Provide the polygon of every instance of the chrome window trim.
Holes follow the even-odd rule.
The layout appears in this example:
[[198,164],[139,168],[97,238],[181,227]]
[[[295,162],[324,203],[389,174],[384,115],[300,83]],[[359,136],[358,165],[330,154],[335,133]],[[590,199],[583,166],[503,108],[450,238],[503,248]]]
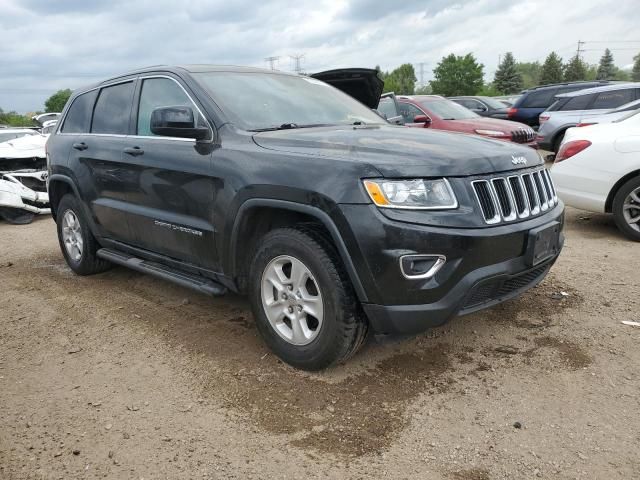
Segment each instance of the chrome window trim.
[[[164,78],[172,80],[182,89],[206,123],[211,133],[212,138],[208,141],[213,143],[215,136],[215,132],[209,121],[192,97],[180,83],[174,78],[168,75],[156,74],[139,76],[111,82],[90,88],[78,94],[76,99],[82,95],[97,90],[108,87],[140,80],[155,78]],[[166,140],[197,143],[195,139],[184,138],[180,137],[158,136],[149,136],[122,134],[106,134],[89,132],[79,133],[65,133],[60,131],[66,119],[69,109],[68,109],[57,125],[56,135],[78,135],[101,136],[107,136],[123,138],[159,139]],[[137,112],[139,105],[136,108],[136,118]]]
[[[410,280],[429,279],[433,277],[442,267],[446,262],[446,256],[438,254],[408,254],[406,255],[401,255],[399,258],[399,262],[400,270],[404,278]],[[431,258],[436,258],[436,261],[432,267],[428,271],[424,273],[415,275],[410,275],[404,272],[402,260],[406,257]]]

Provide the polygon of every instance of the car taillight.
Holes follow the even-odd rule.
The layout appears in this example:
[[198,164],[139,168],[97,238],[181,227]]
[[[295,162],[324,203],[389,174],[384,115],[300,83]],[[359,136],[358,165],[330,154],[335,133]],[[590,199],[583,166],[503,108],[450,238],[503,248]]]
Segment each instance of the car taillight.
[[579,127],[583,127],[597,124],[597,122],[593,122],[591,123],[580,123],[575,126]]
[[541,115],[539,117],[539,123],[541,124],[547,121],[550,117],[546,115],[545,116]]
[[518,109],[514,107],[510,107],[507,111],[507,114],[508,118],[511,118],[515,116],[518,110]]
[[562,145],[555,158],[555,163],[557,163],[573,156],[587,148],[593,144],[587,140],[576,140],[574,141],[570,141]]

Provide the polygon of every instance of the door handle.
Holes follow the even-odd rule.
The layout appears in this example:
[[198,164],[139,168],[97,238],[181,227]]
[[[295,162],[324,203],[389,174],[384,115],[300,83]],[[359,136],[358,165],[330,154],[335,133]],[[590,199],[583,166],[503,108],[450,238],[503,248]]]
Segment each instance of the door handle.
[[144,154],[144,150],[139,147],[135,146],[137,147],[129,147],[124,149],[123,152],[132,156],[137,156],[142,155]]
[[81,151],[85,150],[89,147],[88,146],[85,142],[81,142],[79,143],[73,143],[72,146],[75,149]]

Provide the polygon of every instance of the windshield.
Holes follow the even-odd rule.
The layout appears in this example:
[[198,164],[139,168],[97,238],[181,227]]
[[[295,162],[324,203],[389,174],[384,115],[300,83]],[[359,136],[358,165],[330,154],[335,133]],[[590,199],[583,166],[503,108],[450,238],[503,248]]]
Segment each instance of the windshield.
[[383,124],[384,120],[374,112],[351,97],[317,79],[302,76],[262,73],[228,72],[206,72],[193,74],[196,78],[235,125],[245,130],[257,130],[277,128],[292,128],[322,125]]
[[27,130],[23,131],[17,132],[1,132],[0,130],[0,143],[3,142],[26,136],[35,134],[35,132]]
[[490,97],[480,97],[484,103],[488,105],[490,108],[495,109],[504,109],[505,107],[504,103],[498,100],[494,99]]
[[437,116],[444,120],[458,120],[476,118],[480,117],[477,114],[453,101],[442,99],[443,100],[422,101],[420,104]]

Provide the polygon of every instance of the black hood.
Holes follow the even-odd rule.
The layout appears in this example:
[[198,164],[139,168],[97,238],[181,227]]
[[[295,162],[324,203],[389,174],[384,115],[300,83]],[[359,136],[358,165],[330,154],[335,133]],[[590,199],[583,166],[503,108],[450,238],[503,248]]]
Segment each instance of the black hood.
[[354,98],[370,108],[376,109],[383,91],[384,83],[378,76],[378,71],[374,69],[356,68],[351,68],[347,69],[338,69],[320,72],[310,76],[331,85]]
[[315,156],[358,160],[373,166],[385,177],[441,176],[461,176],[487,174],[533,166],[543,163],[535,150],[512,143],[488,139],[473,135],[388,125],[373,126],[342,126],[285,130],[257,133],[253,137],[256,144],[267,149]]

